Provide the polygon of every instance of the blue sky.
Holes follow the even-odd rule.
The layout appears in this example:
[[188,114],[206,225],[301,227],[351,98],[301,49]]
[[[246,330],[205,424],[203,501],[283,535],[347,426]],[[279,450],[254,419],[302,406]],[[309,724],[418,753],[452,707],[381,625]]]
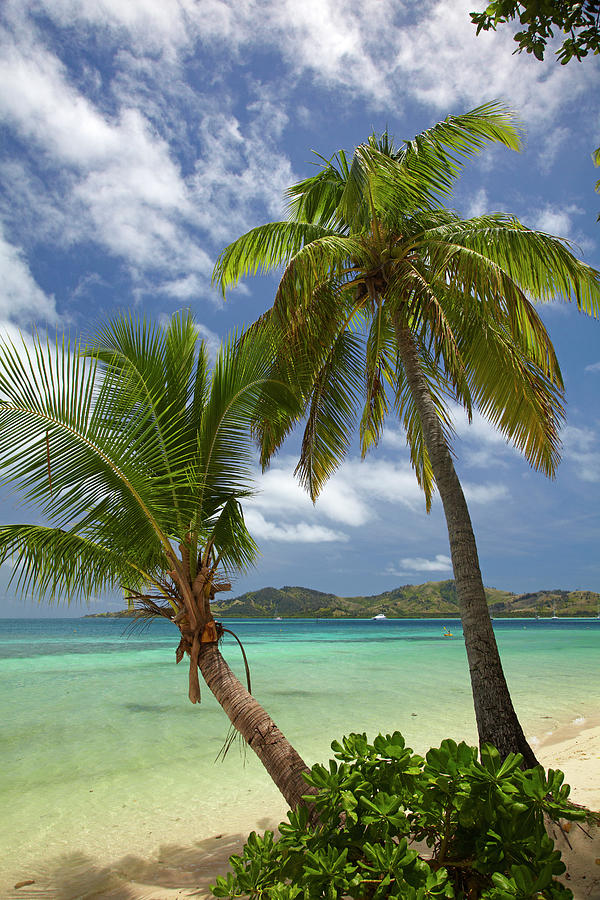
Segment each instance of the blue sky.
[[[469,163],[451,202],[464,215],[500,210],[517,214],[525,224],[571,239],[584,260],[600,268],[600,205],[591,153],[600,143],[600,62],[592,58],[562,68],[551,56],[542,64],[523,54],[514,56],[510,29],[477,37],[467,13],[484,5],[473,0],[360,0],[66,0],[4,0],[0,12],[0,112],[2,143],[0,166],[0,328],[6,333],[48,326],[85,334],[113,313],[131,308],[157,318],[190,306],[211,348],[233,327],[248,323],[270,305],[276,281],[270,278],[248,280],[222,303],[209,285],[213,262],[225,244],[256,224],[281,217],[283,189],[313,171],[312,149],[326,156],[341,147],[351,150],[374,129],[407,138],[447,116],[498,98],[519,112],[527,137],[522,154],[493,148]],[[478,416],[470,427],[457,411],[457,465],[471,507],[486,584],[517,591],[555,587],[600,589],[599,519],[600,457],[600,324],[553,303],[541,311],[557,349],[567,387],[568,419],[563,434],[563,463],[554,482],[536,473]],[[257,479],[261,492],[247,508],[247,520],[263,552],[255,571],[235,582],[236,593],[266,585],[300,584],[344,595],[376,593],[402,584],[451,577],[446,534],[439,501],[426,516],[399,427],[391,420],[382,444],[362,463],[354,449],[314,508],[291,477],[298,441],[293,437],[265,476]],[[1,521],[32,519],[6,491],[0,505]],[[35,605],[12,599],[9,591],[0,606],[0,615],[34,615]],[[119,606],[119,601],[98,597],[98,607]]]

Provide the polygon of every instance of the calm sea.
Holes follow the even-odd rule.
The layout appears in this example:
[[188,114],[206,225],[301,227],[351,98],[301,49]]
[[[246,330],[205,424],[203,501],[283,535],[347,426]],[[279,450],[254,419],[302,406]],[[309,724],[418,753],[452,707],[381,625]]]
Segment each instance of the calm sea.
[[[199,707],[187,701],[187,668],[175,665],[176,628],[160,620],[142,632],[117,619],[43,620],[0,620],[0,709],[2,728],[0,755],[0,854],[7,882],[74,856],[95,867],[128,853],[143,856],[167,846],[171,852],[212,835],[246,830],[258,820],[282,816],[284,805],[251,752],[246,758],[234,745],[224,762],[214,762],[228,733],[228,720],[206,689]],[[308,763],[328,759],[330,741],[350,731],[402,731],[409,745],[422,752],[446,736],[476,741],[465,651],[459,622],[447,620],[334,621],[330,620],[227,620],[245,645],[251,668],[253,692]],[[495,620],[494,625],[513,699],[528,737],[539,740],[560,725],[598,713],[600,706],[600,620]],[[222,652],[242,678],[243,665],[237,644],[227,635]],[[455,636],[444,639],[442,625],[448,626]]]

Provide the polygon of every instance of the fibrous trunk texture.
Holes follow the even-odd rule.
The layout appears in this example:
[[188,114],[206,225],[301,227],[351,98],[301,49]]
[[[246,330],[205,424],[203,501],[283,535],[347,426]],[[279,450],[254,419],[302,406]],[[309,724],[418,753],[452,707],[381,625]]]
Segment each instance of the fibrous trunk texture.
[[308,767],[264,709],[243,686],[231,670],[220,652],[216,643],[203,643],[199,651],[198,664],[204,680],[232,723],[259,758],[289,805],[293,810],[303,802],[302,797],[315,792],[304,780],[301,773],[309,771]]
[[450,451],[433,403],[427,382],[422,373],[413,337],[408,328],[399,328],[398,333],[398,349],[409,387],[421,420],[422,431],[446,517],[453,568],[470,672],[472,691],[480,743],[490,743],[496,746],[503,757],[512,752],[522,752],[526,766],[536,766],[537,760],[525,737],[513,706],[504,675],[487,604],[475,540],[467,504],[455,470]]

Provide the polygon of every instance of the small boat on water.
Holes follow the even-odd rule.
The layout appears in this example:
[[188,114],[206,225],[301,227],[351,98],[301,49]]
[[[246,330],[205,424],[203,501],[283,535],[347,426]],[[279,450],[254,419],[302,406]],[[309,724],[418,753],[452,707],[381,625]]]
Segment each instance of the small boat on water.
[[371,617],[371,620],[385,620],[388,618],[383,614],[381,613]]

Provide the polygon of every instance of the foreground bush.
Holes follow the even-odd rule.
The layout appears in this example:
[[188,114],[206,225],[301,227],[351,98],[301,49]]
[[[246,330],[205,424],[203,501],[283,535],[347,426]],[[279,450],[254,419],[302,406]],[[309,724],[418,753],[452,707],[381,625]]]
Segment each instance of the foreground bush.
[[[338,762],[313,766],[305,780],[318,791],[311,799],[319,824],[312,824],[308,806],[287,814],[289,822],[280,824],[278,841],[269,830],[262,837],[252,832],[241,856],[231,856],[232,873],[218,877],[212,893],[219,898],[251,897],[284,900],[343,897],[404,900],[432,898],[482,898],[489,900],[521,900],[545,898],[572,899],[572,893],[554,878],[566,870],[544,827],[544,818],[584,819],[584,812],[568,805],[569,786],[563,784],[563,772],[538,768],[522,771],[523,757],[515,753],[502,761],[496,748],[484,745],[479,761],[477,749],[447,739],[423,759],[407,748],[400,732],[367,741],[366,735],[352,734],[331,745]],[[411,847],[412,842],[424,842],[418,850]]]

